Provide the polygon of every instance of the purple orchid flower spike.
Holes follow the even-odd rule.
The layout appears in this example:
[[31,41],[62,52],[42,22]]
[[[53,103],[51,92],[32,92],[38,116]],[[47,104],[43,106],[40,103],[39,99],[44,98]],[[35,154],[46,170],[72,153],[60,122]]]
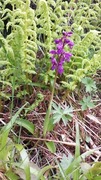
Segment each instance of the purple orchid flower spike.
[[51,61],[52,65],[51,69],[54,70],[56,70],[58,74],[62,75],[64,71],[64,70],[63,66],[65,62],[70,62],[70,57],[71,59],[72,55],[70,52],[65,52],[64,48],[66,44],[67,45],[68,45],[69,48],[72,49],[74,45],[74,42],[69,39],[68,37],[71,37],[73,33],[72,32],[68,32],[64,31],[63,34],[62,38],[58,39],[56,39],[54,40],[56,47],[55,51],[54,49],[50,51],[50,54],[52,54]]

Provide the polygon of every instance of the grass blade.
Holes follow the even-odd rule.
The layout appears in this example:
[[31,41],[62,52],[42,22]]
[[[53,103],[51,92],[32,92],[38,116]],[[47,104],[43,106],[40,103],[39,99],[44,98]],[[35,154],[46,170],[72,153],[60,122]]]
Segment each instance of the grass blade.
[[19,118],[18,120],[17,118],[16,124],[18,124],[18,125],[23,127],[27,129],[29,132],[33,134],[34,132],[34,124],[31,122],[25,119]]

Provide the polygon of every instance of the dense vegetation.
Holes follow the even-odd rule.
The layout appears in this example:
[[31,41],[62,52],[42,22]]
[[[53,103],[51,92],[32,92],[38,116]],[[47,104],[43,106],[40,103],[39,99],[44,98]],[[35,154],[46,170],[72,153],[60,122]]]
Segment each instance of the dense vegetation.
[[101,78],[101,5],[100,0],[95,1],[91,0],[31,0],[0,0],[0,178],[14,180],[21,179],[32,180],[37,179],[42,180],[46,179],[71,180],[101,180],[101,148],[100,144],[101,140],[101,109],[101,86],[100,82]]

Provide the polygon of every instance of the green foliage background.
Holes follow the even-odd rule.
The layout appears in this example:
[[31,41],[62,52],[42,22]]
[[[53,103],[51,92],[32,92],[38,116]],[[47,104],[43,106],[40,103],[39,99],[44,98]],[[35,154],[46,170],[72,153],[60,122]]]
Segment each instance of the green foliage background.
[[[70,63],[65,64],[65,70],[64,75],[60,78],[60,82],[63,88],[74,90],[83,77],[90,76],[95,73],[101,66],[101,47],[100,49],[101,39],[100,41],[101,35],[100,31],[101,25],[101,21],[100,17],[101,13],[101,2],[97,0],[95,4],[90,0],[89,1],[83,0],[78,0],[76,4],[74,0],[71,0],[70,2],[59,0],[45,0],[31,1],[37,6],[33,10],[30,6],[30,0],[21,0],[17,1],[13,0],[7,0],[0,2],[0,62],[0,77],[1,89],[9,86],[15,90],[21,85],[30,85],[33,81],[33,77],[38,80],[37,82],[45,84],[50,83],[54,77],[54,73],[51,69],[50,56],[49,52],[54,46],[54,39],[61,37],[62,31],[64,30],[69,31],[73,31],[73,36],[72,38],[75,44],[72,52],[73,56]],[[12,10],[8,9],[7,6],[8,2],[12,6]],[[1,96],[4,96],[3,92],[1,92]],[[12,29],[10,33],[6,32]],[[25,93],[29,93],[28,91],[24,92]]]

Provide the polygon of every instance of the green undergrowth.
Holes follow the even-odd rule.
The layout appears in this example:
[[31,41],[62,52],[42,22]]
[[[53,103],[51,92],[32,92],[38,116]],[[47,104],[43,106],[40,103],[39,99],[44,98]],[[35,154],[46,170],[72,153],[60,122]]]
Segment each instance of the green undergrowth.
[[[1,0],[0,3],[0,173],[5,175],[3,177],[11,180],[16,180],[20,178],[28,180],[33,179],[46,180],[44,179],[75,180],[101,180],[101,167],[100,156],[99,153],[94,163],[94,159],[89,162],[86,161],[87,157],[92,157],[92,153],[101,152],[99,147],[91,148],[84,150],[86,145],[83,146],[83,151],[80,143],[82,142],[80,122],[83,123],[87,113],[95,113],[94,108],[99,107],[100,91],[101,90],[99,80],[100,82],[101,56],[101,4],[100,0],[69,0],[71,1],[63,0],[17,0]],[[58,75],[53,71],[51,70],[50,51],[55,48],[54,41],[62,36],[62,31],[72,31],[73,33],[71,38],[74,43],[74,48],[70,51],[73,55],[70,62],[64,65],[64,71],[63,75]],[[36,149],[38,141],[43,141],[46,149],[53,154],[56,155],[52,164],[48,162],[40,168],[30,160],[31,156],[29,152],[30,147],[24,144],[21,138],[22,129],[24,129],[24,133],[32,137],[39,138],[37,143],[35,143]],[[56,144],[58,140],[55,142],[56,135],[54,130],[57,125],[62,123],[63,127],[71,126],[74,131],[75,143],[73,144],[73,153],[69,152],[67,158],[66,154],[62,154],[61,158],[56,158],[58,153]],[[33,114],[37,116],[36,121],[40,119],[36,112],[43,113],[42,120],[39,124],[34,124],[28,116]],[[93,115],[89,117],[98,125],[101,125],[100,121]],[[47,135],[50,137],[48,133],[53,133],[54,135],[53,141],[47,139]],[[16,133],[16,127],[20,129],[20,131]],[[42,122],[40,130],[38,128]]]
[[[91,76],[97,72],[95,71],[101,67],[101,62],[100,55],[101,57],[100,38],[101,38],[100,29],[101,24],[100,20],[101,8],[100,9],[101,3],[99,2],[94,3],[83,1],[78,1],[77,5],[73,0],[69,3],[66,1],[62,2],[61,0],[56,1],[52,0],[47,1],[45,0],[36,1],[36,9],[34,10],[31,9],[29,0],[23,1],[15,2],[15,0],[6,0],[3,4],[1,1],[0,10],[0,15],[1,19],[0,22],[1,26],[0,35],[0,65],[1,69],[0,74],[1,74],[0,79],[2,89],[8,86],[12,89],[12,94],[14,90],[16,93],[23,90],[22,95],[29,94],[34,84],[33,79],[33,75],[38,83],[43,83],[43,85],[51,83],[54,77],[54,72],[51,71],[50,57],[49,52],[54,46],[54,39],[61,37],[62,30],[73,31],[73,36],[72,38],[75,44],[73,50],[73,54],[72,61],[65,67],[65,71],[64,75],[60,78],[60,82],[62,87],[74,90],[83,77],[87,76]],[[9,99],[10,94],[6,94],[2,91],[0,96],[4,96]],[[11,4],[12,10],[8,9],[7,6],[8,2]],[[24,90],[20,88],[21,85],[25,87]],[[11,31],[8,35],[9,29]],[[5,36],[4,31],[6,34]]]

